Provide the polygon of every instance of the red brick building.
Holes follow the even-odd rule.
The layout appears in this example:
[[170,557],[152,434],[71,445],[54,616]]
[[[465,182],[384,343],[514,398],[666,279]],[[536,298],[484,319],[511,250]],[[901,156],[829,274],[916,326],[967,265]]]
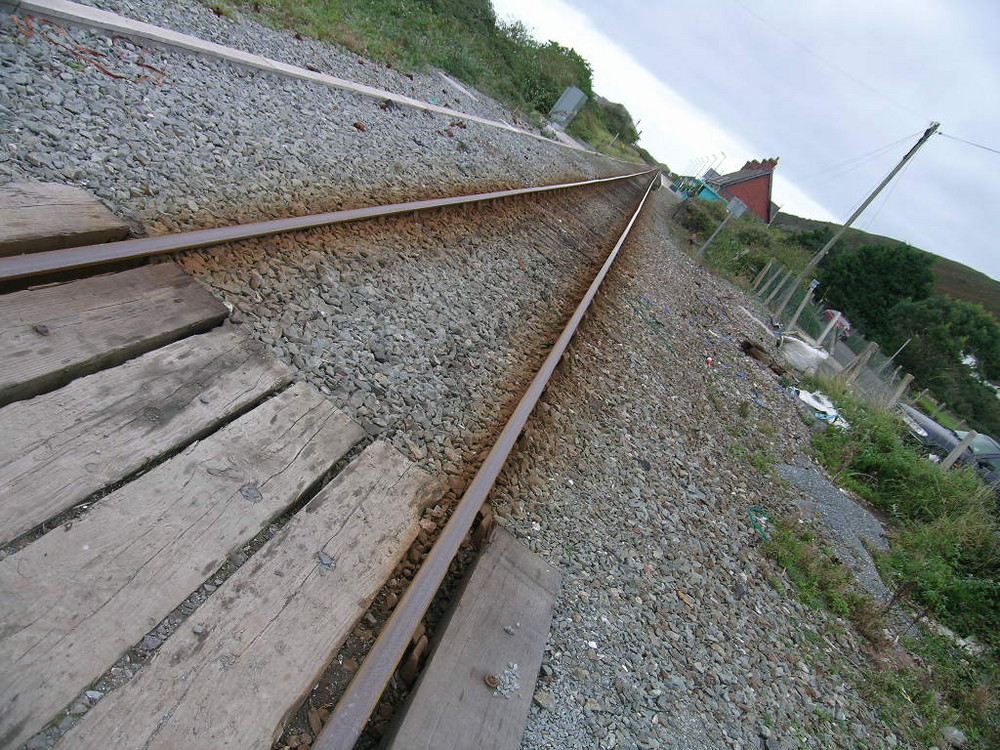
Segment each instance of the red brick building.
[[706,181],[724,197],[728,199],[734,197],[740,198],[747,205],[748,209],[766,223],[770,223],[778,211],[778,206],[771,201],[771,194],[773,173],[779,158],[770,159],[748,161],[741,170],[729,174],[706,177]]

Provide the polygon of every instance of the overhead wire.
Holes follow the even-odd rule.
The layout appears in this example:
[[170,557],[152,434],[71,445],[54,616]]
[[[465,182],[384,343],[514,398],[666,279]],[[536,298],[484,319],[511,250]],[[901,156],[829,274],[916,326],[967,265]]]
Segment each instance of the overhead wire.
[[984,150],[994,153],[1000,154],[1000,149],[995,148],[970,141],[939,131],[938,134],[950,139]]
[[888,94],[874,87],[864,80],[828,59],[820,55],[773,23],[759,14],[740,0],[733,0],[742,10],[770,29],[801,49],[814,58],[870,92],[890,103],[896,107],[924,121],[930,121],[927,117],[917,112]]
[[796,182],[808,181],[820,177],[828,179],[851,171],[880,156],[899,144],[910,140],[922,131],[918,131],[902,138],[861,155],[803,176],[794,178]]

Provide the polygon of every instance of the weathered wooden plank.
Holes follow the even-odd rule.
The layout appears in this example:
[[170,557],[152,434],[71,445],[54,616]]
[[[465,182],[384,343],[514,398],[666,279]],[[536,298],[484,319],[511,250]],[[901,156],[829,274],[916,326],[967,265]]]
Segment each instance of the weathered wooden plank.
[[169,262],[47,287],[0,295],[0,405],[58,388],[76,377],[118,364],[137,355],[197,332],[205,331],[221,322],[228,315],[225,306],[175,264]]
[[205,436],[292,380],[292,371],[267,353],[265,347],[227,327],[201,335],[190,337],[115,367],[74,381],[57,391],[0,408],[0,431],[6,438],[0,442],[0,544],[5,543],[102,489],[134,473],[149,462]]
[[[387,747],[391,750],[437,750],[441,748],[475,748],[479,750],[518,749],[533,695],[533,688],[541,663],[560,578],[559,572],[502,529],[497,529],[478,562],[418,683]],[[484,682],[487,675],[499,676],[504,686],[503,672],[511,673],[509,664],[517,664],[519,690],[500,697]]]
[[307,385],[298,383],[212,435],[101,500],[88,515],[63,528],[56,529],[0,563],[0,748],[15,747],[43,726],[79,692],[180,603],[224,562],[225,558],[306,492],[365,433]]
[[224,747],[268,750],[288,715],[305,696],[416,535],[421,507],[440,493],[439,483],[380,440],[372,445],[323,490],[198,610],[197,621],[205,630],[197,635],[191,626],[177,631],[159,650],[149,665],[125,686],[105,697],[58,746],[76,750],[122,748],[213,750]]
[[129,226],[115,216],[97,199],[82,188],[55,183],[22,183],[0,185],[0,256],[5,256],[98,243],[122,239],[129,234]]

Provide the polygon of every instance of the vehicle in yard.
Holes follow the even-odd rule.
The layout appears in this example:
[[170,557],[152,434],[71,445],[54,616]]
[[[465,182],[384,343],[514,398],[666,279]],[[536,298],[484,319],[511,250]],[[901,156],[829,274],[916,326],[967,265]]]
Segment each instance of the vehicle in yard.
[[840,337],[846,339],[851,335],[852,327],[848,318],[840,311],[832,309],[827,309],[823,311],[823,317],[828,321],[833,320],[837,315],[841,316],[836,324]]
[[[942,425],[913,407],[904,404],[899,407],[903,420],[910,432],[911,437],[928,450],[929,458],[939,461],[948,455],[964,438],[968,433],[954,431]],[[1000,501],[1000,442],[988,435],[980,434],[974,439],[957,460],[957,464],[970,465],[993,490]]]
[[[979,434],[971,442],[968,448],[971,453],[971,462],[979,475],[1000,494],[1000,442],[987,435]],[[956,433],[960,440],[965,438],[968,432],[958,431]]]

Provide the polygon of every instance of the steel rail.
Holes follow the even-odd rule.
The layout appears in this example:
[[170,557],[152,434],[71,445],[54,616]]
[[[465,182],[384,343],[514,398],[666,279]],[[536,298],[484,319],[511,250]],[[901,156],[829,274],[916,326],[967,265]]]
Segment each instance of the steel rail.
[[436,198],[370,207],[366,207],[223,227],[33,253],[0,258],[0,282],[52,273],[194,249],[231,242],[343,223],[392,216],[417,211],[454,206],[625,180],[647,175],[656,170],[645,170],[624,175],[575,182],[538,186],[444,198]]
[[404,652],[420,619],[424,616],[465,536],[471,527],[477,512],[488,496],[516,441],[600,286],[610,269],[655,184],[655,178],[650,183],[626,227],[529,386],[467,489],[458,502],[450,519],[399,602],[313,745],[313,750],[352,750]]

